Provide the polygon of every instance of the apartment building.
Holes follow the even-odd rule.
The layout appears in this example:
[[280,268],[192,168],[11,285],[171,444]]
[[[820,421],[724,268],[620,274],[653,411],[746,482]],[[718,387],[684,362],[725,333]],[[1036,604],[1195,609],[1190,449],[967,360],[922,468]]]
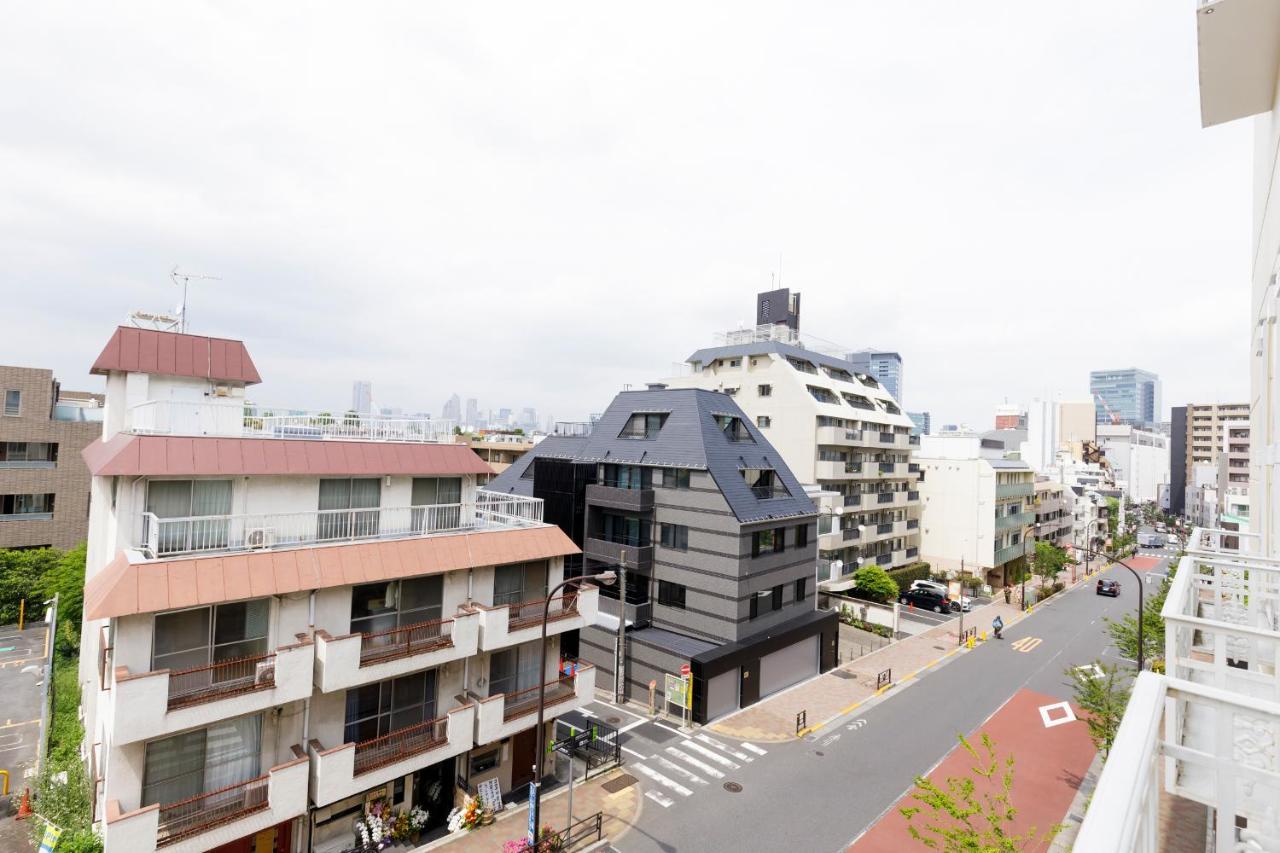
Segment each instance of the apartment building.
[[1170,478],[1170,444],[1168,436],[1126,425],[1105,425],[1098,425],[1098,444],[1111,468],[1117,486],[1121,487],[1129,500],[1135,503],[1154,502],[1158,500],[1161,485],[1168,483]]
[[[1280,4],[1245,0],[1210,0],[1189,5],[1183,14],[1195,14],[1202,126],[1206,127],[1253,116],[1253,204],[1249,248],[1252,270],[1249,317],[1240,317],[1239,342],[1250,353],[1250,534],[1197,528],[1191,535],[1164,605],[1165,647],[1163,671],[1138,674],[1119,732],[1099,778],[1075,845],[1081,851],[1154,853],[1195,838],[1197,849],[1219,852],[1274,849],[1280,836],[1280,757],[1276,747],[1280,723],[1280,568],[1280,499],[1280,458],[1272,451],[1280,401],[1280,381],[1277,377],[1276,270],[1280,263],[1280,53]],[[1208,464],[1186,465],[1192,473]]]
[[913,434],[918,435],[929,434],[932,432],[931,413],[927,411],[915,412],[908,411],[906,414],[913,424]]
[[86,540],[89,517],[89,473],[79,453],[102,433],[100,398],[87,392],[64,392],[50,370],[0,365],[0,548],[72,548]]
[[366,801],[382,797],[395,807],[426,809],[430,838],[463,792],[495,779],[504,794],[532,780],[538,685],[545,684],[549,719],[592,698],[595,672],[589,665],[559,677],[559,635],[594,622],[598,592],[594,587],[570,588],[550,602],[548,667],[539,672],[539,627],[549,591],[562,580],[564,561],[579,550],[557,527],[543,523],[540,499],[478,492],[477,480],[491,471],[471,450],[431,423],[314,415],[246,414],[245,391],[261,379],[245,346],[238,341],[121,327],[92,367],[108,384],[102,436],[85,450],[92,496],[81,671],[88,762],[95,782],[95,813],[109,851],[337,851],[357,847],[352,827]]
[[534,447],[536,443],[531,437],[512,433],[486,433],[476,436],[470,436],[465,439],[467,444],[496,474],[500,474],[525,453]]
[[602,590],[599,621],[578,631],[578,655],[596,666],[602,685],[647,706],[652,681],[664,690],[665,675],[677,675],[687,663],[692,673],[692,720],[707,722],[834,666],[839,629],[834,612],[817,612],[814,572],[818,538],[816,507],[766,435],[727,394],[694,388],[673,389],[656,382],[646,390],[619,393],[594,425],[578,427],[576,434],[548,437],[487,486],[504,498],[513,495],[540,497],[566,533],[582,544],[584,572],[626,568],[626,587]]
[[1015,566],[1024,563],[1036,535],[1035,473],[1024,461],[1006,458],[1002,441],[972,434],[954,433],[923,437],[921,450],[916,458],[921,472],[919,487],[923,500],[921,551],[925,561],[942,571],[955,572],[962,568],[999,588],[1012,579]]
[[[1229,472],[1227,481],[1248,486],[1248,473],[1247,434],[1239,436],[1239,423],[1249,421],[1250,409],[1247,403],[1231,404],[1214,403],[1210,404],[1190,404],[1172,409],[1171,450],[1171,512],[1182,515],[1186,510],[1187,496],[1193,488],[1192,477],[1196,465],[1217,465],[1229,444],[1235,444],[1235,458],[1228,460],[1228,467],[1241,469]],[[1231,442],[1227,430],[1228,423],[1236,427],[1237,433],[1235,441]]]
[[1034,537],[1036,541],[1043,541],[1063,548],[1073,541],[1074,520],[1073,505],[1075,496],[1070,488],[1061,483],[1037,477],[1034,486],[1034,504],[1035,520]]
[[1002,404],[997,406],[995,410],[994,425],[994,430],[1026,430],[1028,425],[1028,412],[1023,406],[1016,404]]
[[1155,373],[1137,368],[1094,371],[1090,373],[1090,392],[1095,402],[1095,423],[1100,424],[1121,424],[1148,429],[1162,420],[1162,398],[1161,381]]

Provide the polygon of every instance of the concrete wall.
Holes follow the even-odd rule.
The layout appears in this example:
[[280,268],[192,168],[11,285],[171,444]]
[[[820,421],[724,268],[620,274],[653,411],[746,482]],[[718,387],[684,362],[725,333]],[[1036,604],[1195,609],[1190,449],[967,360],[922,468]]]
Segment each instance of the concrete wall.
[[922,528],[922,558],[940,571],[958,571],[963,557],[965,569],[972,571],[977,567],[991,567],[994,550],[994,526],[995,476],[992,468],[979,459],[947,459],[920,457],[918,461],[922,469],[923,477],[920,485],[923,505]]

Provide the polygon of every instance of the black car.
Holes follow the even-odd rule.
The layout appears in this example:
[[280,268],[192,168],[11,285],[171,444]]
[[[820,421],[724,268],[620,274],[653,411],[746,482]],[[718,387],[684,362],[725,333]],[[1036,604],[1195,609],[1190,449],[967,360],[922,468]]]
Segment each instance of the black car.
[[1097,595],[1106,595],[1117,598],[1120,593],[1120,583],[1114,580],[1100,579],[1097,581],[1096,592]]
[[904,605],[913,605],[918,608],[932,610],[938,613],[950,612],[952,608],[952,601],[945,595],[934,590],[926,588],[909,590],[900,597],[899,602]]

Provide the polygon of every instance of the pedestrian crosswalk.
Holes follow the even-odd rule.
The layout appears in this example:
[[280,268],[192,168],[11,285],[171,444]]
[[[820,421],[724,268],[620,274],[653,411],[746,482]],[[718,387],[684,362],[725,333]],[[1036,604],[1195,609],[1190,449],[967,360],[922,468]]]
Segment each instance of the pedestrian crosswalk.
[[699,733],[668,746],[641,761],[628,761],[628,768],[647,781],[644,797],[664,808],[669,808],[681,798],[686,798],[708,789],[713,783],[725,780],[729,774],[767,754],[767,750],[748,742],[727,743],[704,733]]

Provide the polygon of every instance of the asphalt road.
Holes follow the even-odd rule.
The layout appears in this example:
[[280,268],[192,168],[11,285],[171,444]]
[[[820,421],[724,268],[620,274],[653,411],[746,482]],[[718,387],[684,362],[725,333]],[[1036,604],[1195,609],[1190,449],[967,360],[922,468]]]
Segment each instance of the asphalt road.
[[[889,692],[877,705],[865,706],[802,741],[757,745],[767,751],[748,762],[736,761],[737,768],[699,784],[657,772],[687,790],[687,795],[654,778],[655,771],[635,773],[647,795],[638,825],[613,844],[622,853],[665,851],[836,851],[844,848],[909,790],[916,775],[929,772],[956,744],[956,735],[973,731],[1021,687],[1068,700],[1073,696],[1065,668],[1098,660],[1117,662],[1101,618],[1137,608],[1132,575],[1117,566],[1102,576],[1122,581],[1122,595],[1117,599],[1095,596],[1093,583],[1081,586],[1006,631],[1003,641],[990,641],[930,673]],[[646,723],[635,723],[624,741],[626,764],[665,767],[659,763],[668,747],[713,764],[687,744],[716,748]],[[1029,637],[1043,640],[1025,653],[1013,649],[1011,643]],[[746,747],[716,734],[714,738],[742,754]],[[650,789],[660,792],[667,806],[648,796]],[[741,792],[725,790],[726,781],[741,785]],[[1163,566],[1150,574],[1164,574]]]

